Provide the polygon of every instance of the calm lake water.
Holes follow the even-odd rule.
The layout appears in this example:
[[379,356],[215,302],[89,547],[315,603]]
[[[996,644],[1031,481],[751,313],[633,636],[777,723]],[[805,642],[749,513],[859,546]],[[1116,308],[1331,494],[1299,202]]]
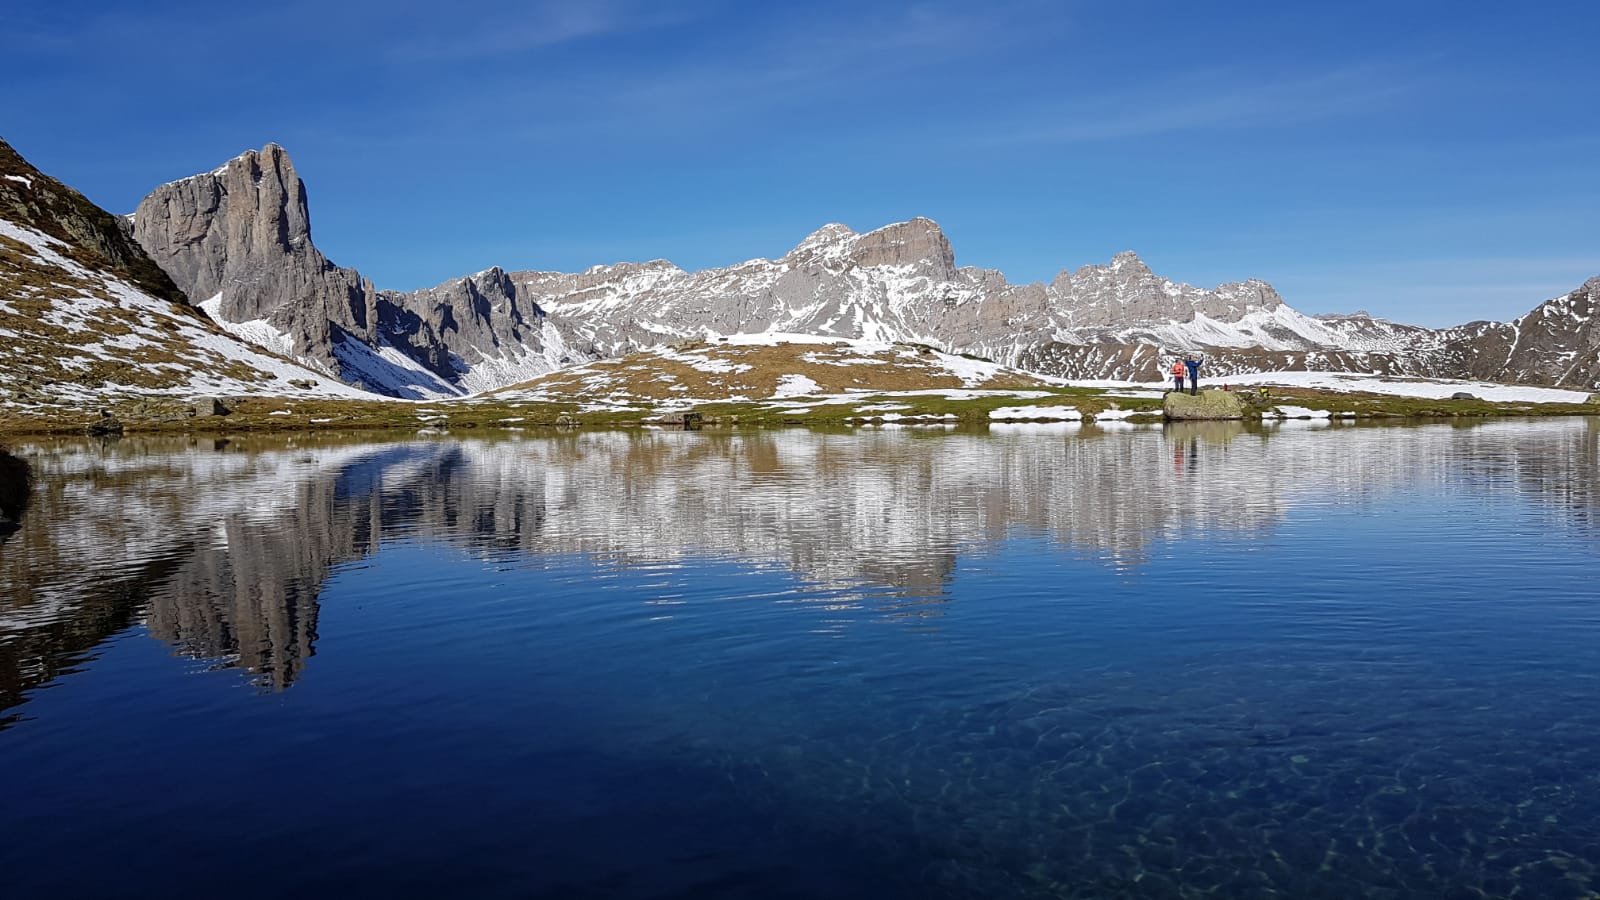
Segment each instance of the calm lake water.
[[998,427],[985,434],[909,430],[516,434],[361,443],[331,437],[35,443],[12,447],[36,479],[20,528],[0,530],[0,865],[6,897],[469,896],[519,898],[1326,897],[1597,897],[1600,871],[1600,419],[1413,426]]

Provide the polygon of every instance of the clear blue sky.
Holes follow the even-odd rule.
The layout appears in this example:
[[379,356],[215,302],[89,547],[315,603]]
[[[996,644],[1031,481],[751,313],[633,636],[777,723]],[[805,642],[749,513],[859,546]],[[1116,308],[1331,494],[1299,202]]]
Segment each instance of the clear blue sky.
[[575,270],[597,263],[665,257],[689,269],[780,255],[826,221],[865,230],[921,214],[942,223],[961,263],[1001,269],[1015,282],[1036,280],[1134,248],[1162,275],[1206,286],[1253,276],[1272,281],[1292,305],[1308,313],[1357,310],[1432,326],[1516,316],[1600,273],[1600,75],[1600,3],[1200,2],[731,3],[600,0],[585,3],[370,0],[234,4],[60,0],[9,5],[0,32],[0,133],[35,163],[115,212],[130,211],[148,190],[273,140],[287,147],[308,187],[316,242],[337,263],[358,268],[382,287],[416,289],[490,266]]

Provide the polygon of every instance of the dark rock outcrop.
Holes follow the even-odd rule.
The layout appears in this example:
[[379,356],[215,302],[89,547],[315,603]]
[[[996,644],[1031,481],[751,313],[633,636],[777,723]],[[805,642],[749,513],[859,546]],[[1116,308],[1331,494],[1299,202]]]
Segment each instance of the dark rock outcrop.
[[26,461],[9,453],[4,447],[0,447],[0,541],[16,530],[31,501],[32,489],[32,470]]

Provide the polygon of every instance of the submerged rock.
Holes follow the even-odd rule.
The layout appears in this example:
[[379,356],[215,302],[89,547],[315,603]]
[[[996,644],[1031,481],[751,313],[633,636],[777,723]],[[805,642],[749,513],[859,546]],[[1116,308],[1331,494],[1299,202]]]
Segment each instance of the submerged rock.
[[1176,392],[1168,393],[1163,402],[1163,415],[1168,420],[1224,420],[1244,418],[1244,406],[1233,392],[1214,390],[1204,390],[1195,395]]

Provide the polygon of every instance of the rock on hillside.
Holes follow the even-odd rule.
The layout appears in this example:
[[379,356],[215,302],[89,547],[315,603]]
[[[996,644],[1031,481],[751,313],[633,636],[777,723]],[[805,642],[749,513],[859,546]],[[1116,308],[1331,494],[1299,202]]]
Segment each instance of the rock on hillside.
[[116,395],[289,394],[353,397],[362,395],[347,386],[249,346],[220,329],[185,302],[182,294],[151,260],[122,233],[116,219],[74,191],[35,169],[6,145],[0,144],[5,173],[0,179],[0,354],[0,406],[33,407],[58,403],[83,405]]

